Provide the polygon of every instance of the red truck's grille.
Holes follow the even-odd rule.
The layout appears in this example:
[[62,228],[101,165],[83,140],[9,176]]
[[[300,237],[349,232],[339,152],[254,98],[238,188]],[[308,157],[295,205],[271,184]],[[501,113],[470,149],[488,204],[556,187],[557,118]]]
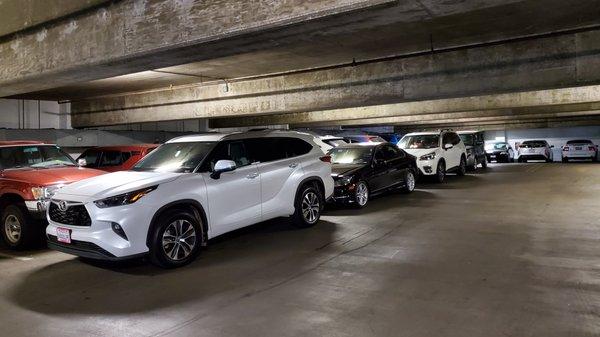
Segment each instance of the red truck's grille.
[[84,205],[70,205],[65,211],[61,211],[58,206],[58,205],[51,201],[49,208],[49,216],[52,221],[62,224],[66,225],[77,226],[91,226],[91,219]]

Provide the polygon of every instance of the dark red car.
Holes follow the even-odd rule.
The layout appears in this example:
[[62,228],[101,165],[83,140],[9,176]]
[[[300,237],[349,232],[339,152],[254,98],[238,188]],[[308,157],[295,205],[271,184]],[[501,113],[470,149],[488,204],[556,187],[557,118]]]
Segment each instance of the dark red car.
[[[131,169],[140,159],[159,146],[158,144],[140,144],[136,145],[110,146],[95,147],[85,150],[76,160],[86,168],[93,168],[109,172],[113,172],[127,170]],[[79,161],[83,159],[85,163]]]
[[73,182],[106,173],[102,171],[78,167],[73,159],[56,145],[46,144],[36,141],[0,141],[0,192],[1,234],[3,239],[10,248],[17,249],[25,248],[44,237],[46,208],[50,198],[56,190],[65,185]]

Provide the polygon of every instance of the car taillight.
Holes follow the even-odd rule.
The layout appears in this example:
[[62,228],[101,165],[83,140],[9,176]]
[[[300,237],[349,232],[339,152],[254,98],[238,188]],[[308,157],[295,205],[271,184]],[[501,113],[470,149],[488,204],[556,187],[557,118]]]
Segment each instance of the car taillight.
[[589,150],[592,151],[596,151],[596,148],[593,146],[589,146]]
[[324,162],[331,163],[331,157],[330,155],[326,155],[319,158],[319,159]]
[[568,146],[564,146],[563,149],[563,151],[569,151],[569,147]]

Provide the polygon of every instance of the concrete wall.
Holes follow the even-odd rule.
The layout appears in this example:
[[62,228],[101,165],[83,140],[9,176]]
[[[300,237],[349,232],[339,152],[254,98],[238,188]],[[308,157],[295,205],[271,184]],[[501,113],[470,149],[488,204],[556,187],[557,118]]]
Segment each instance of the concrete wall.
[[24,128],[35,129],[46,128],[65,129],[71,127],[70,118],[70,105],[60,105],[56,102],[47,101],[27,100],[0,99],[0,128]]

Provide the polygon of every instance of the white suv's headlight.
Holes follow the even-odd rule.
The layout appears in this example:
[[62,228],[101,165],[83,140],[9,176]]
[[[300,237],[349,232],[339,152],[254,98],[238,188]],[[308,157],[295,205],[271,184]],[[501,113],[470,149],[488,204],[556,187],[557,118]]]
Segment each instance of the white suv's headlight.
[[51,198],[62,185],[54,185],[52,186],[36,187],[32,187],[31,190],[33,196],[35,200],[47,200]]
[[95,201],[94,202],[95,205],[100,208],[105,208],[126,205],[134,203],[140,199],[144,196],[157,188],[158,186],[149,187],[118,195]]
[[433,160],[435,158],[436,154],[435,152],[433,152],[420,156],[420,158],[418,159],[423,160]]

